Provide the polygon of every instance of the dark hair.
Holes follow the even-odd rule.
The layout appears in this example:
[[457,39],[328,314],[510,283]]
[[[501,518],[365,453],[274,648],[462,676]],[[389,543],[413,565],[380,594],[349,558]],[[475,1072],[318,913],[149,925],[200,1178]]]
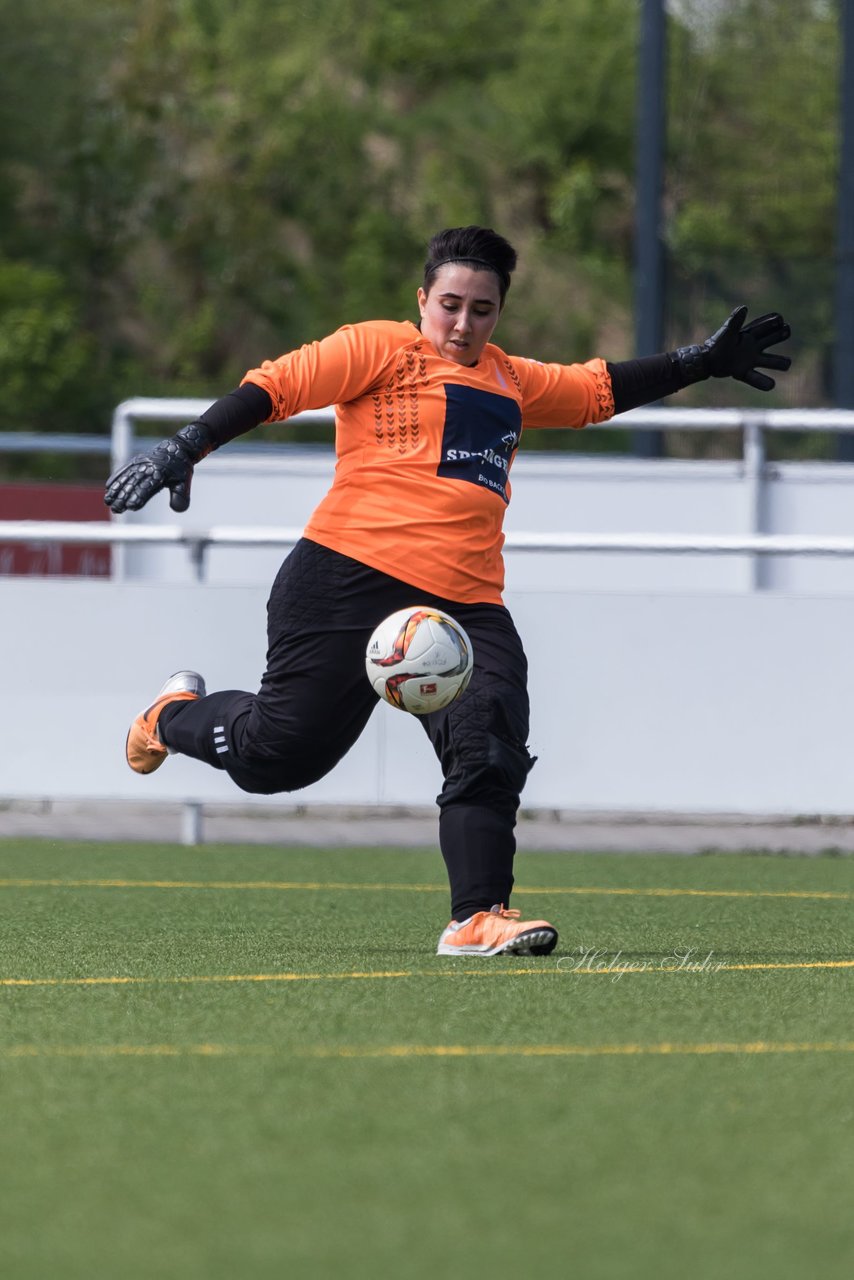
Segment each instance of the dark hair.
[[517,253],[507,240],[490,228],[474,225],[465,227],[446,229],[433,236],[429,244],[423,284],[424,292],[429,293],[440,267],[451,262],[457,262],[476,270],[490,270],[498,277],[500,292],[500,301],[503,305],[517,261]]

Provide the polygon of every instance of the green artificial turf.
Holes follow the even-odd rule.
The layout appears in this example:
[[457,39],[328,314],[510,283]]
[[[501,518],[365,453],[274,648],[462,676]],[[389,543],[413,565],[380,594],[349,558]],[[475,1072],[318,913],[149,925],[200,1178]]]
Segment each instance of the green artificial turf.
[[514,906],[561,929],[559,949],[545,959],[449,959],[433,954],[449,908],[440,858],[428,852],[70,844],[8,840],[0,843],[0,1268],[4,1280],[99,1278],[432,1277],[448,1269],[611,1278],[848,1277],[854,1264],[854,860],[718,854],[693,858],[567,854],[520,855]]

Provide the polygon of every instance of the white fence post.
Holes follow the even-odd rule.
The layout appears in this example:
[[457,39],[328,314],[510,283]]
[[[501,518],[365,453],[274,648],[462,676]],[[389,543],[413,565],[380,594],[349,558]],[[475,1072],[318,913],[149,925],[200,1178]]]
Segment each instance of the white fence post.
[[188,801],[181,806],[181,844],[187,846],[196,846],[203,842],[203,807],[200,802]]
[[[747,532],[752,535],[762,533],[763,484],[765,464],[764,415],[751,414],[744,417],[743,441],[746,521]],[[762,569],[760,560],[754,552],[749,558],[747,564],[747,591],[754,591],[762,585]]]

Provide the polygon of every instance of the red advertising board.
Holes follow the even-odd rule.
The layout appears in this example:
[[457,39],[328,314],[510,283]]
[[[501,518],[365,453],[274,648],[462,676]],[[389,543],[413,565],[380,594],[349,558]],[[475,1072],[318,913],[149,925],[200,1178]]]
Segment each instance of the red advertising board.
[[[103,521],[110,519],[103,501],[102,487],[43,484],[0,484],[0,520]],[[51,544],[35,540],[25,543],[4,543],[0,533],[0,575],[65,576],[109,576],[111,567],[111,550],[109,546],[97,544]]]

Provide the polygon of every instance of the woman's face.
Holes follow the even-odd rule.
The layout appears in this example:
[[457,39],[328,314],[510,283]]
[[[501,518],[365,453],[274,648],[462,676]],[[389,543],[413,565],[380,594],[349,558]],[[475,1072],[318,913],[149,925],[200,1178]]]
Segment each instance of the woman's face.
[[421,317],[421,331],[442,357],[455,363],[468,366],[476,364],[493,333],[500,313],[500,292],[498,278],[492,270],[478,270],[459,264],[449,263],[439,269],[428,294],[421,287],[418,291],[418,301]]

